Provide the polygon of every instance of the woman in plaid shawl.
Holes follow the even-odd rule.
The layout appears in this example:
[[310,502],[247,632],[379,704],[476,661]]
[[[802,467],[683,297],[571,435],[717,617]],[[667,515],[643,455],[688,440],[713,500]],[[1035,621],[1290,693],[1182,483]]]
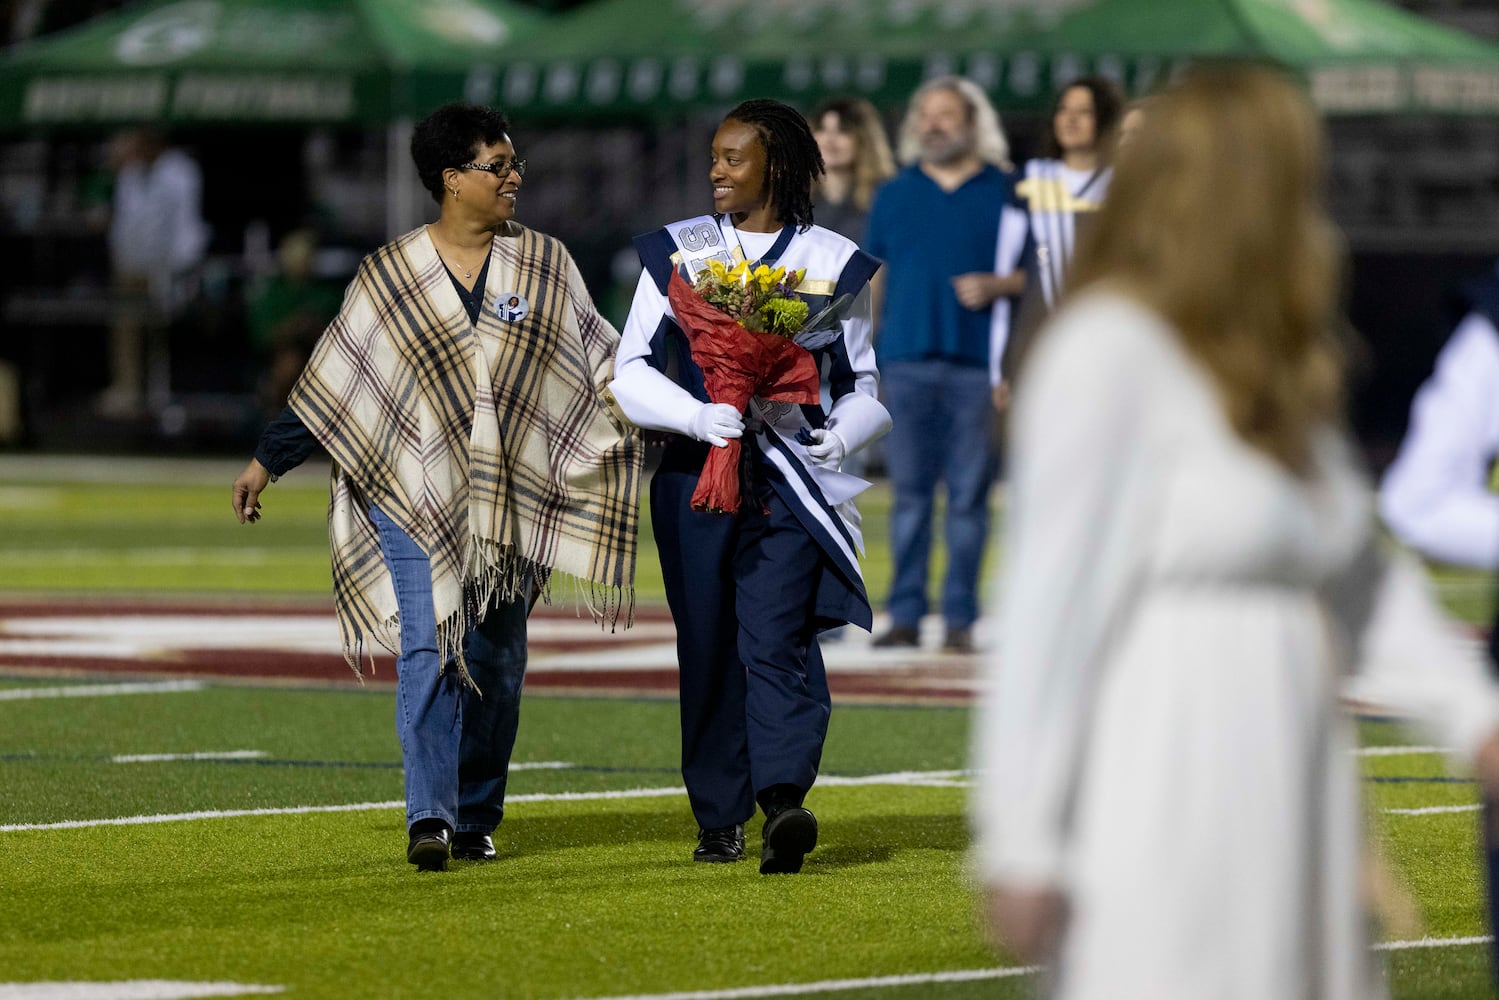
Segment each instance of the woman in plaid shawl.
[[641,452],[637,434],[609,408],[606,388],[619,335],[598,313],[562,243],[513,222],[526,163],[516,155],[504,114],[472,105],[447,105],[416,125],[411,150],[421,179],[440,207],[439,220],[400,237],[363,260],[338,316],[320,339],[283,412],[264,432],[253,460],[233,484],[233,506],[241,524],[260,520],[260,492],[322,444],[334,460],[330,526],[336,606],[347,657],[356,669],[367,638],[397,650],[397,723],[405,770],[410,862],[422,870],[445,870],[449,857],[488,861],[495,856],[491,831],[499,824],[526,660],[526,615],[537,594],[548,590],[554,570],[573,582],[596,615],[612,624],[632,605]]

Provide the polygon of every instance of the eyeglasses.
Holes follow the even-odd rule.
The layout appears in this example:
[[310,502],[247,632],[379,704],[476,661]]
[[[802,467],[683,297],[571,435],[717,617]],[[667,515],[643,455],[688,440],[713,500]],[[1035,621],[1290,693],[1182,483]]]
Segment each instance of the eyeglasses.
[[461,165],[456,169],[465,170],[478,170],[487,172],[501,178],[505,177],[513,170],[518,177],[524,177],[527,166],[527,160],[519,158],[497,163],[483,163],[473,162]]

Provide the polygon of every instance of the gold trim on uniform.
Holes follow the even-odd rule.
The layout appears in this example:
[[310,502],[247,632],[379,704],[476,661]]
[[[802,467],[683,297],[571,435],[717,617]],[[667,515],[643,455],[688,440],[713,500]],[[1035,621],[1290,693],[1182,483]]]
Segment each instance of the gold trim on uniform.
[[1028,201],[1033,212],[1056,212],[1077,213],[1098,211],[1102,202],[1088,198],[1074,196],[1063,180],[1056,178],[1027,178],[1016,186],[1016,193]]

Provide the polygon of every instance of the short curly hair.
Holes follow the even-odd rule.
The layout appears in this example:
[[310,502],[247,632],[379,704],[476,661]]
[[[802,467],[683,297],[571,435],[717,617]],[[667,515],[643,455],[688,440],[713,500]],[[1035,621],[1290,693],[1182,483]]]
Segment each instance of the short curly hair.
[[510,119],[501,111],[490,107],[464,103],[450,103],[439,108],[416,124],[411,139],[410,150],[421,182],[437,203],[441,204],[444,190],[443,171],[472,161],[480,145],[490,145],[506,140],[511,127]]

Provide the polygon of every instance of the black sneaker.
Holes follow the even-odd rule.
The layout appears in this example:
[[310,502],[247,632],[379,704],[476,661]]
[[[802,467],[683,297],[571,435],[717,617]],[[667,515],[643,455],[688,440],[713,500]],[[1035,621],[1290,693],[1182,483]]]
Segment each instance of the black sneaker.
[[762,829],[762,854],[760,866],[760,874],[787,874],[800,872],[806,854],[812,851],[816,844],[818,829],[816,818],[810,810],[800,806],[786,806],[769,814]]
[[744,858],[745,848],[745,837],[743,824],[735,824],[730,826],[710,829],[700,829],[698,837],[698,845],[693,852],[693,860],[697,862],[722,863],[737,862]]
[[970,654],[976,651],[971,630],[967,628],[950,628],[946,630],[942,648],[944,652],[953,653]]

